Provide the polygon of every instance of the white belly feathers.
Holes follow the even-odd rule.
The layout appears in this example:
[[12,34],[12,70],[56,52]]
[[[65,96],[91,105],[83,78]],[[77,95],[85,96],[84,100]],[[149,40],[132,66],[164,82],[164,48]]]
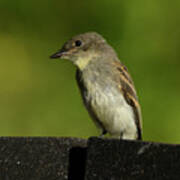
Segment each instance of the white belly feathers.
[[136,138],[137,131],[134,119],[134,113],[132,107],[128,105],[124,97],[121,93],[122,92],[118,91],[110,86],[106,86],[103,90],[100,86],[98,88],[98,84],[94,83],[92,87],[92,85],[88,85],[87,88],[91,88],[89,92],[87,99],[90,101],[92,107],[98,118],[104,126],[107,131],[113,136],[115,137],[119,137],[123,134],[122,138],[125,139],[134,139],[135,136]]

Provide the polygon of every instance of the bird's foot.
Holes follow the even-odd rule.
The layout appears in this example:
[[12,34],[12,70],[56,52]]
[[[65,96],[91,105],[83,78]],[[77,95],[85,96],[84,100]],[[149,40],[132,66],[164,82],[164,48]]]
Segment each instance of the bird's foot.
[[105,138],[104,137],[107,133],[107,131],[105,130],[103,130],[99,137],[101,138]]

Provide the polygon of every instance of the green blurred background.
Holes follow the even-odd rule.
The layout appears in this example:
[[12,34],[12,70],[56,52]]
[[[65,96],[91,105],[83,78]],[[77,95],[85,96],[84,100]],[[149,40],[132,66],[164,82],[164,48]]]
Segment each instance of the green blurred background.
[[96,31],[103,35],[116,50],[123,63],[127,66],[134,80],[142,108],[143,117],[144,137],[145,140],[166,142],[171,143],[180,143],[180,83],[179,79],[180,73],[180,23],[179,19],[180,15],[180,1],[176,0],[172,1],[160,0],[145,1],[141,0],[132,1],[128,0],[86,0],[88,1],[80,0],[76,1],[72,0],[33,0],[29,1],[21,0],[0,0],[0,67],[0,81],[1,85],[0,92],[0,136],[64,136],[87,137],[99,134],[84,107],[82,103],[75,79],[75,68],[69,61],[50,60],[49,56],[62,46],[63,43],[72,36],[81,33],[89,31]]

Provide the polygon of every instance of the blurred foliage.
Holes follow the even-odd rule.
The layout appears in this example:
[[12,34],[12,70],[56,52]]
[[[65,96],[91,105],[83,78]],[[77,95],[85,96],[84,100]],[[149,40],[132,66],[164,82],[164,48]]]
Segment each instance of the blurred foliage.
[[0,136],[68,136],[85,137],[98,135],[98,132],[82,104],[79,92],[74,78],[75,68],[72,64],[66,61],[50,60],[49,56],[62,46],[61,45],[72,36],[81,33],[88,31],[96,31],[103,35],[116,50],[123,63],[127,66],[134,80],[142,108],[143,117],[144,135],[145,140],[166,142],[173,143],[180,143],[180,83],[179,79],[180,75],[180,23],[179,19],[180,13],[180,1],[176,0],[172,1],[156,0],[148,1],[136,0],[138,1],[98,0],[77,1],[69,0],[41,0],[37,1],[33,0],[29,1],[19,0],[0,0],[0,47],[1,51],[0,72],[0,81],[1,85],[0,92],[0,112],[1,116],[0,121]]

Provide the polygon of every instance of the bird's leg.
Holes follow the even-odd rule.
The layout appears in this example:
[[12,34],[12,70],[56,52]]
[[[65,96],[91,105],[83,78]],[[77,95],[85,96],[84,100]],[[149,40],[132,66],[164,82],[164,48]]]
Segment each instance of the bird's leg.
[[107,134],[107,131],[104,129],[103,129],[99,137],[102,138]]
[[120,140],[124,139],[123,138],[123,132],[121,132],[120,135]]

